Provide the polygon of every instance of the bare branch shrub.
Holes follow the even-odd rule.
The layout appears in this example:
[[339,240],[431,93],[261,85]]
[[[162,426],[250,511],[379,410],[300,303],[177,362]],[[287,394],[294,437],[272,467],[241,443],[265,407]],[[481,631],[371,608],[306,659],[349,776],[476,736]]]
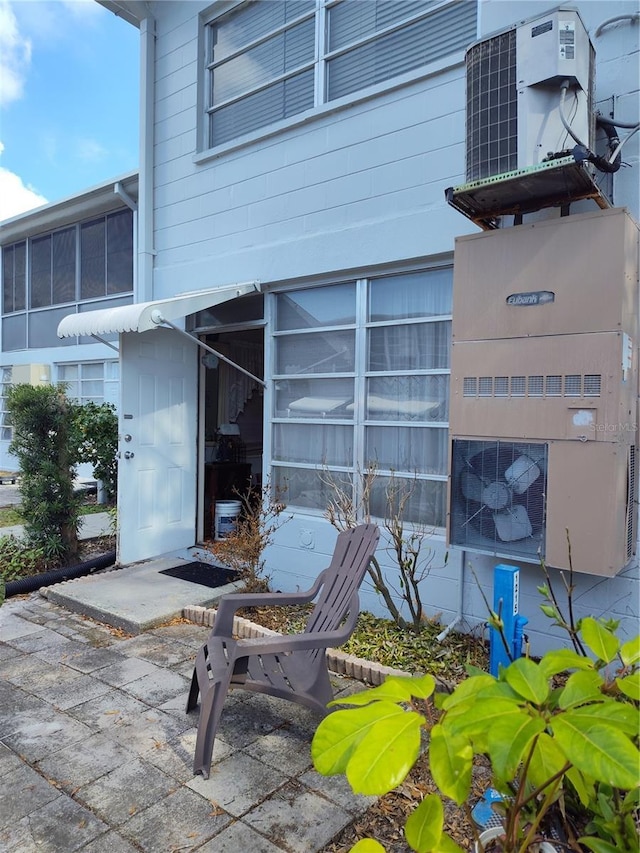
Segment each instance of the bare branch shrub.
[[[399,478],[392,472],[385,489],[385,514],[383,525],[389,535],[390,543],[387,550],[393,557],[398,569],[398,584],[394,583],[383,570],[378,560],[374,556],[367,570],[375,590],[382,598],[391,617],[398,626],[406,630],[418,631],[425,620],[420,585],[430,572],[435,554],[431,548],[425,545],[425,540],[432,535],[432,530],[420,523],[406,523],[405,518],[409,502],[416,488],[416,478],[411,483]],[[371,519],[371,500],[375,481],[379,475],[376,463],[370,463],[365,470],[357,472],[355,485],[350,478],[341,478],[324,468],[320,475],[322,482],[332,490],[333,496],[325,511],[325,516],[339,532]],[[407,620],[402,613],[403,605],[397,606],[397,598],[405,605],[410,616]]]
[[282,514],[285,508],[280,491],[274,493],[268,481],[259,490],[251,489],[243,493],[234,490],[241,504],[241,511],[234,528],[224,538],[207,543],[204,547],[228,568],[238,573],[239,579],[243,581],[245,591],[250,592],[269,590],[270,579],[265,573],[265,560],[262,553],[272,541],[274,533],[280,526],[292,517],[283,518]]

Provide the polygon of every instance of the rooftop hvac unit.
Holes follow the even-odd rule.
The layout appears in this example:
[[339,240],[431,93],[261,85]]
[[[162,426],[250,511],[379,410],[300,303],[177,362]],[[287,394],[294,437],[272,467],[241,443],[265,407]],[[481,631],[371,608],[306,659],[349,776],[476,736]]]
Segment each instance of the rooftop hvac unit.
[[[595,120],[592,107],[594,83],[595,53],[578,11],[558,8],[536,18],[522,22],[471,46],[466,55],[467,106],[466,157],[466,180],[470,182],[538,164],[573,147],[574,141],[562,121],[562,114],[578,138],[591,149],[595,133]],[[563,106],[563,88],[566,83]]]
[[485,230],[498,229],[502,215],[518,216],[552,206],[564,206],[581,199],[593,199],[603,210],[611,206],[595,180],[594,164],[605,171],[612,169],[593,154],[596,118],[593,108],[594,94],[595,52],[578,12],[562,7],[511,26],[472,45],[466,53],[466,184],[445,189],[445,197],[450,204]]
[[452,440],[450,463],[448,535],[449,545],[518,561],[537,562],[541,559],[554,568],[569,568],[568,535],[574,571],[612,577],[629,562],[636,545],[636,451],[638,408],[638,227],[624,210],[613,209],[457,238],[455,251],[451,375],[450,429]]

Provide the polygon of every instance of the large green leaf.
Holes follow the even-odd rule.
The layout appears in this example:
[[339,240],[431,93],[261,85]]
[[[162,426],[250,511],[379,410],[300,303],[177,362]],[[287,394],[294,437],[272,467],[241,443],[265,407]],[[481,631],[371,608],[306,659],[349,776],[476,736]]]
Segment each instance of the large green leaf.
[[593,663],[590,659],[571,650],[567,649],[556,649],[545,653],[539,664],[539,668],[544,674],[548,678],[561,672],[574,669],[578,670],[589,669],[593,669]]
[[520,658],[509,665],[504,674],[505,680],[519,696],[537,705],[543,704],[549,695],[549,687],[548,678],[538,665],[528,658]]
[[436,724],[431,731],[429,753],[430,768],[434,779],[442,792],[460,805],[469,797],[472,775],[473,750],[470,741],[466,737],[446,732],[441,725]]
[[598,672],[594,670],[575,672],[568,678],[564,687],[561,692],[558,702],[559,707],[565,709],[569,708],[575,705],[581,705],[602,698],[601,689],[603,682],[602,678]]
[[585,617],[581,622],[580,628],[582,637],[584,641],[598,658],[606,663],[611,662],[616,655],[620,645],[617,637],[608,630],[599,622],[592,617]]
[[336,711],[330,714],[321,721],[314,736],[311,747],[311,754],[314,765],[318,772],[324,775],[332,775],[346,772],[346,767],[353,750],[375,724],[388,719],[394,721],[406,714],[398,705],[388,702],[377,702],[364,707]]
[[637,710],[629,704],[611,699],[603,696],[601,701],[570,709],[572,717],[578,716],[590,719],[594,723],[610,724],[631,737],[635,736],[638,732],[638,717]]
[[374,701],[411,702],[412,697],[427,698],[432,694],[435,688],[435,678],[428,674],[418,678],[391,676],[387,677],[381,685],[367,690],[358,692],[332,701],[329,705],[351,705],[356,706],[368,704]]
[[595,723],[581,715],[568,712],[552,719],[551,724],[555,737],[569,759],[576,767],[595,779],[623,789],[632,789],[638,785],[638,769],[640,765],[640,754],[635,746],[627,736],[612,726]]
[[408,843],[416,853],[429,853],[437,849],[442,833],[444,818],[443,805],[438,795],[432,794],[426,797],[408,817],[405,826],[405,835]]
[[595,797],[595,788],[594,783],[575,767],[571,767],[567,772],[567,777],[572,784],[583,806],[587,806]]
[[583,836],[578,839],[579,843],[586,846],[594,853],[620,853],[620,852],[617,846],[603,839],[596,837]]
[[531,742],[535,736],[544,730],[546,722],[540,717],[532,717],[522,711],[522,713],[505,717],[501,722],[499,727],[493,726],[488,733],[489,753],[493,769],[499,781],[505,782],[513,778]]
[[486,736],[490,728],[499,727],[503,719],[513,715],[521,715],[521,709],[515,701],[507,699],[477,699],[474,703],[461,707],[456,707],[449,712],[442,722],[447,731],[454,731],[472,738]]
[[628,697],[640,703],[640,672],[635,672],[625,677],[616,679],[616,683],[621,692]]
[[486,674],[470,677],[459,683],[456,687],[453,693],[445,698],[442,703],[442,708],[447,711],[458,705],[474,700],[480,690],[497,683],[493,676]]
[[551,738],[547,733],[543,732],[538,738],[535,744],[528,770],[528,778],[536,788],[544,787],[557,773],[561,772],[567,763],[565,755],[555,739]]
[[633,666],[640,663],[640,634],[639,634],[621,646],[620,653],[621,658],[625,666]]
[[367,838],[359,840],[351,849],[350,853],[385,853],[385,848],[376,840]]
[[417,712],[402,712],[394,718],[385,718],[370,728],[351,753],[346,769],[346,776],[354,792],[369,795],[383,795],[398,786],[405,778],[420,754],[421,728],[424,719]]
[[463,849],[449,836],[447,834],[443,833],[434,853],[464,853]]

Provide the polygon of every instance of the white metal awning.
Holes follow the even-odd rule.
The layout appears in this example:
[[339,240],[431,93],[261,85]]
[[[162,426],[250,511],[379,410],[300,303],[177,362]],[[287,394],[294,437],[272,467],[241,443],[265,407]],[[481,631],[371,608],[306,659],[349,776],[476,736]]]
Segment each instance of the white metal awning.
[[253,281],[216,288],[183,294],[167,299],[72,314],[62,319],[58,326],[57,333],[58,337],[91,336],[127,332],[142,332],[156,328],[166,322],[182,318],[238,297],[260,290],[259,282]]

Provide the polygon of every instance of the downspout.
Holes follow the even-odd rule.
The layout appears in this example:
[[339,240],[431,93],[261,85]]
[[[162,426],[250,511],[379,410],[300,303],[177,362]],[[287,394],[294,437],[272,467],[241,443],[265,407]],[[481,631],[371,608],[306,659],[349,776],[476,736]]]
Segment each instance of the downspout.
[[457,611],[452,621],[437,635],[436,640],[441,643],[453,629],[462,621],[463,611],[463,598],[466,569],[466,558],[467,552],[463,550],[460,566],[459,578],[458,595]]
[[134,302],[150,301],[153,297],[153,273],[155,252],[154,247],[153,192],[153,167],[155,128],[155,81],[154,77],[155,65],[155,19],[150,16],[140,20],[140,149],[138,221],[137,281],[134,287]]

